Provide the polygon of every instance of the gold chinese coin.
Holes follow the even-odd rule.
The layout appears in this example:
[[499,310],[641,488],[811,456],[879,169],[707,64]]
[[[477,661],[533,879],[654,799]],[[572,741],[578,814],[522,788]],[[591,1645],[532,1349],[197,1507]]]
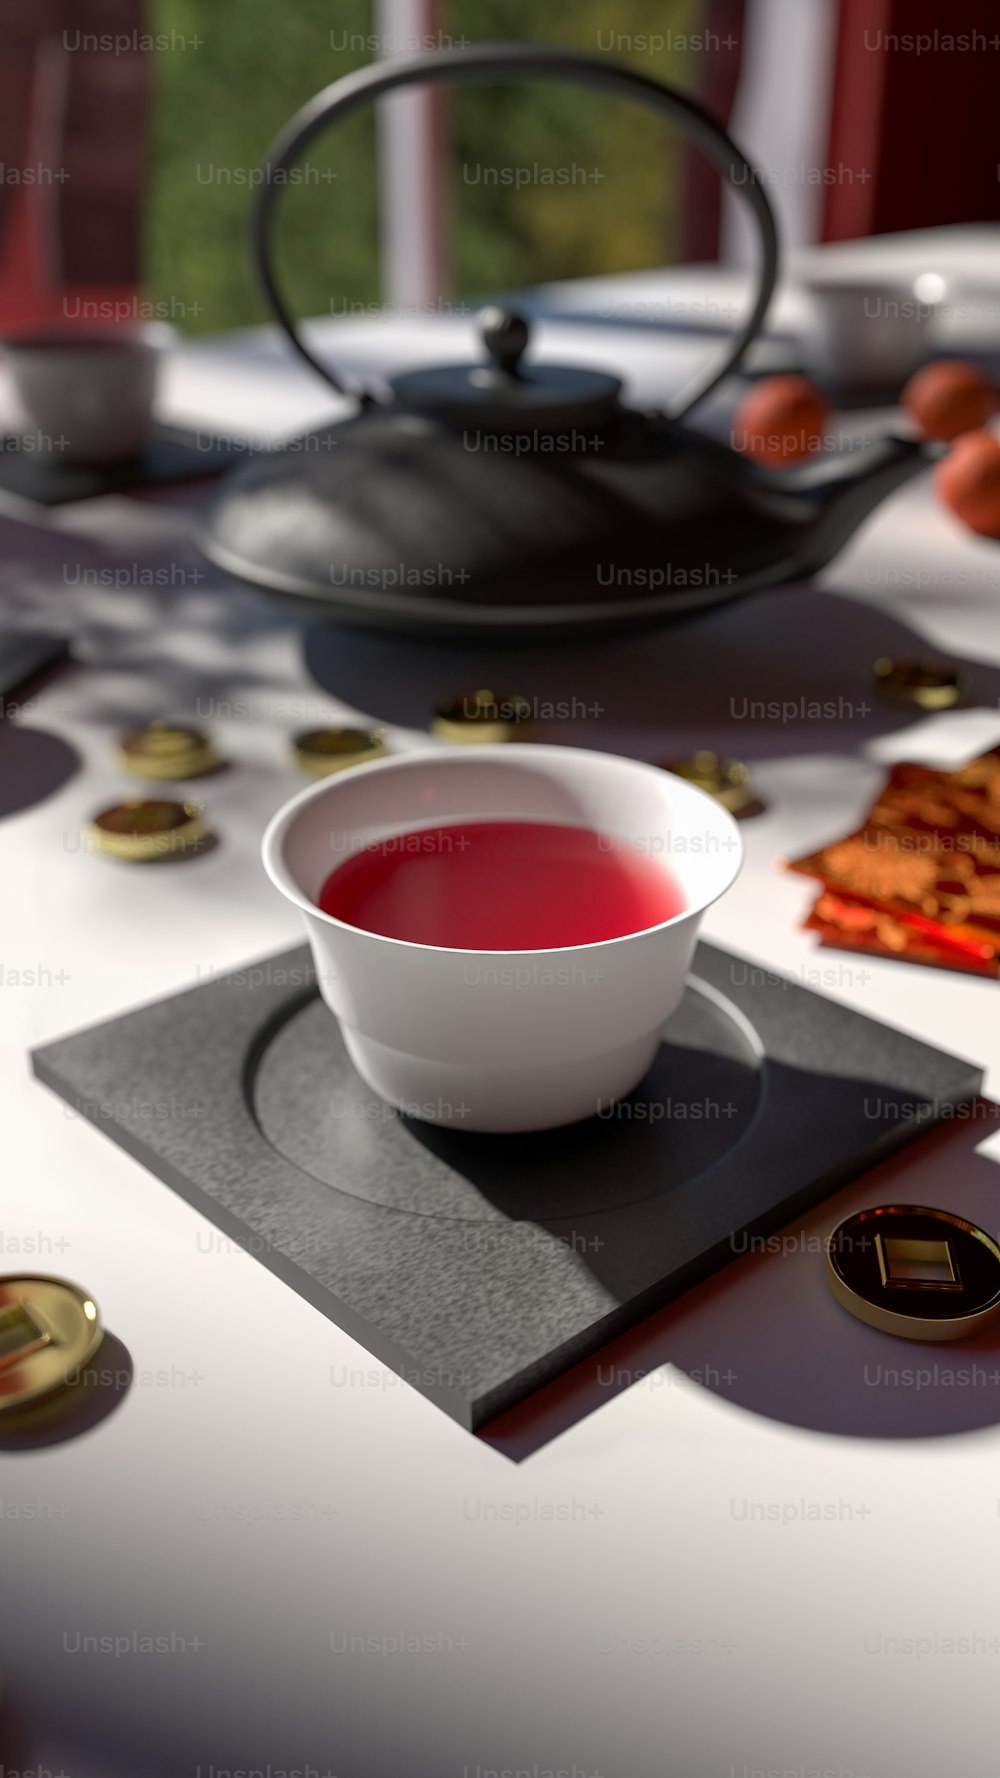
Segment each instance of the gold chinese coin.
[[104,809],[95,816],[85,835],[88,847],[102,854],[130,862],[146,862],[192,849],[205,839],[207,831],[203,819],[203,804],[192,801],[182,803],[163,799],[150,800],[134,799]]
[[367,731],[350,727],[332,726],[300,733],[293,738],[293,758],[299,768],[316,777],[324,777],[354,766],[371,762],[386,755],[387,749],[384,743],[384,731],[377,729]]
[[435,708],[431,724],[431,732],[440,739],[459,744],[497,744],[525,738],[532,712],[530,702],[523,696],[480,690],[444,698]]
[[78,1380],[80,1371],[94,1355],[103,1337],[97,1306],[87,1291],[68,1281],[48,1275],[4,1275],[0,1277],[0,1414],[16,1410]]
[[881,1331],[912,1340],[941,1342],[960,1339],[990,1326],[1000,1313],[1000,1247],[984,1230],[950,1212],[919,1206],[883,1205],[854,1214],[835,1228],[827,1250],[827,1277],[836,1300],[858,1319]]
[[124,734],[120,739],[118,753],[120,763],[130,774],[152,780],[183,780],[193,778],[217,769],[222,763],[208,735],[198,729],[156,721],[144,727]]

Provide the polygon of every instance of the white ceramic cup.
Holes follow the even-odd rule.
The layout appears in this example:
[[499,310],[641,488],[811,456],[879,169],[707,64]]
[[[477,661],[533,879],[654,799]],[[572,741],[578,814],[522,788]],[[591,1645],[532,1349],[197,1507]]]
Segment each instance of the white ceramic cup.
[[830,274],[805,277],[802,285],[808,297],[811,321],[802,343],[806,368],[834,388],[883,390],[900,386],[934,351],[933,325],[944,293],[943,279],[936,300],[921,296],[922,281],[863,281]]
[[136,456],[148,441],[152,428],[154,403],[163,356],[176,340],[175,330],[164,324],[152,322],[113,327],[65,327],[4,340],[3,347],[26,423],[50,443],[51,451],[71,462],[90,463],[120,462]]
[[[680,1001],[702,914],[733,883],[742,862],[742,842],[734,819],[708,795],[660,769],[619,757],[555,745],[478,745],[407,751],[305,788],[276,815],[263,838],[263,861],[272,881],[304,915],[321,992],[340,1023],[347,1050],[361,1077],[391,1105],[428,1121],[479,1131],[527,1131],[579,1121],[632,1091],[646,1073],[659,1046],[661,1026]],[[474,820],[539,821],[587,827],[664,862],[686,897],[683,912],[655,927],[600,943],[525,952],[479,952],[418,944],[359,930],[321,911],[315,901],[328,874],[351,854],[401,833]]]

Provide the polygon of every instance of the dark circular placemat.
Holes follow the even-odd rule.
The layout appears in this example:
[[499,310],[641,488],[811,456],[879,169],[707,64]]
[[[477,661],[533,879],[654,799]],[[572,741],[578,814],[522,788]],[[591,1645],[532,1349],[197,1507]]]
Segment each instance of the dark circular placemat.
[[318,996],[292,1009],[261,1054],[248,1090],[261,1133],[286,1160],[344,1193],[409,1214],[466,1219],[548,1221],[606,1211],[668,1193],[729,1153],[749,1127],[761,1093],[762,1067],[753,1034],[742,1015],[715,991],[692,977],[679,1007],[667,1024],[658,1057],[639,1089],[609,1114],[554,1131],[512,1135],[478,1134],[429,1124],[397,1113],[363,1082],[347,1056],[336,1019]]
[[239,458],[249,455],[249,447],[237,440],[163,425],[156,427],[147,447],[136,457],[113,463],[75,463],[54,449],[39,449],[33,437],[27,445],[15,436],[5,436],[0,447],[0,489],[44,506],[55,506],[148,487],[167,486],[217,476]]

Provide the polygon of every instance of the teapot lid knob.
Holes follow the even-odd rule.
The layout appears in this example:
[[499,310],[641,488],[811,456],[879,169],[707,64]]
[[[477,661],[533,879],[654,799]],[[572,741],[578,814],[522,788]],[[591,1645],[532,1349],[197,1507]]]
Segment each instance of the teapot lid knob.
[[494,304],[483,309],[479,315],[480,335],[493,365],[502,375],[516,377],[519,373],[519,363],[529,343],[530,329],[526,319],[514,311]]
[[504,433],[567,430],[586,425],[602,426],[619,417],[621,381],[611,374],[562,364],[526,364],[521,361],[531,338],[529,323],[521,314],[499,305],[490,305],[479,311],[478,323],[488,363],[438,365],[401,372],[390,379],[391,395],[408,409],[455,423],[475,422],[489,430]]

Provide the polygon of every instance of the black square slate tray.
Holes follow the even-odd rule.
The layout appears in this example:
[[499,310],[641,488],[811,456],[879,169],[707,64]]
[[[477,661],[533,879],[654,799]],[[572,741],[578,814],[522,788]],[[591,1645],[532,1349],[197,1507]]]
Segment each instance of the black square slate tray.
[[979,1093],[982,1070],[724,951],[701,944],[682,1005],[668,1022],[657,1061],[637,1092],[613,1111],[565,1130],[520,1136],[488,1136],[435,1127],[392,1112],[363,1084],[346,1057],[336,1022],[316,993],[308,948],[303,946],[52,1043],[33,1052],[34,1072],[47,1084],[308,1300],[465,1426],[473,1430],[746,1249],[746,1235],[769,1233]]

